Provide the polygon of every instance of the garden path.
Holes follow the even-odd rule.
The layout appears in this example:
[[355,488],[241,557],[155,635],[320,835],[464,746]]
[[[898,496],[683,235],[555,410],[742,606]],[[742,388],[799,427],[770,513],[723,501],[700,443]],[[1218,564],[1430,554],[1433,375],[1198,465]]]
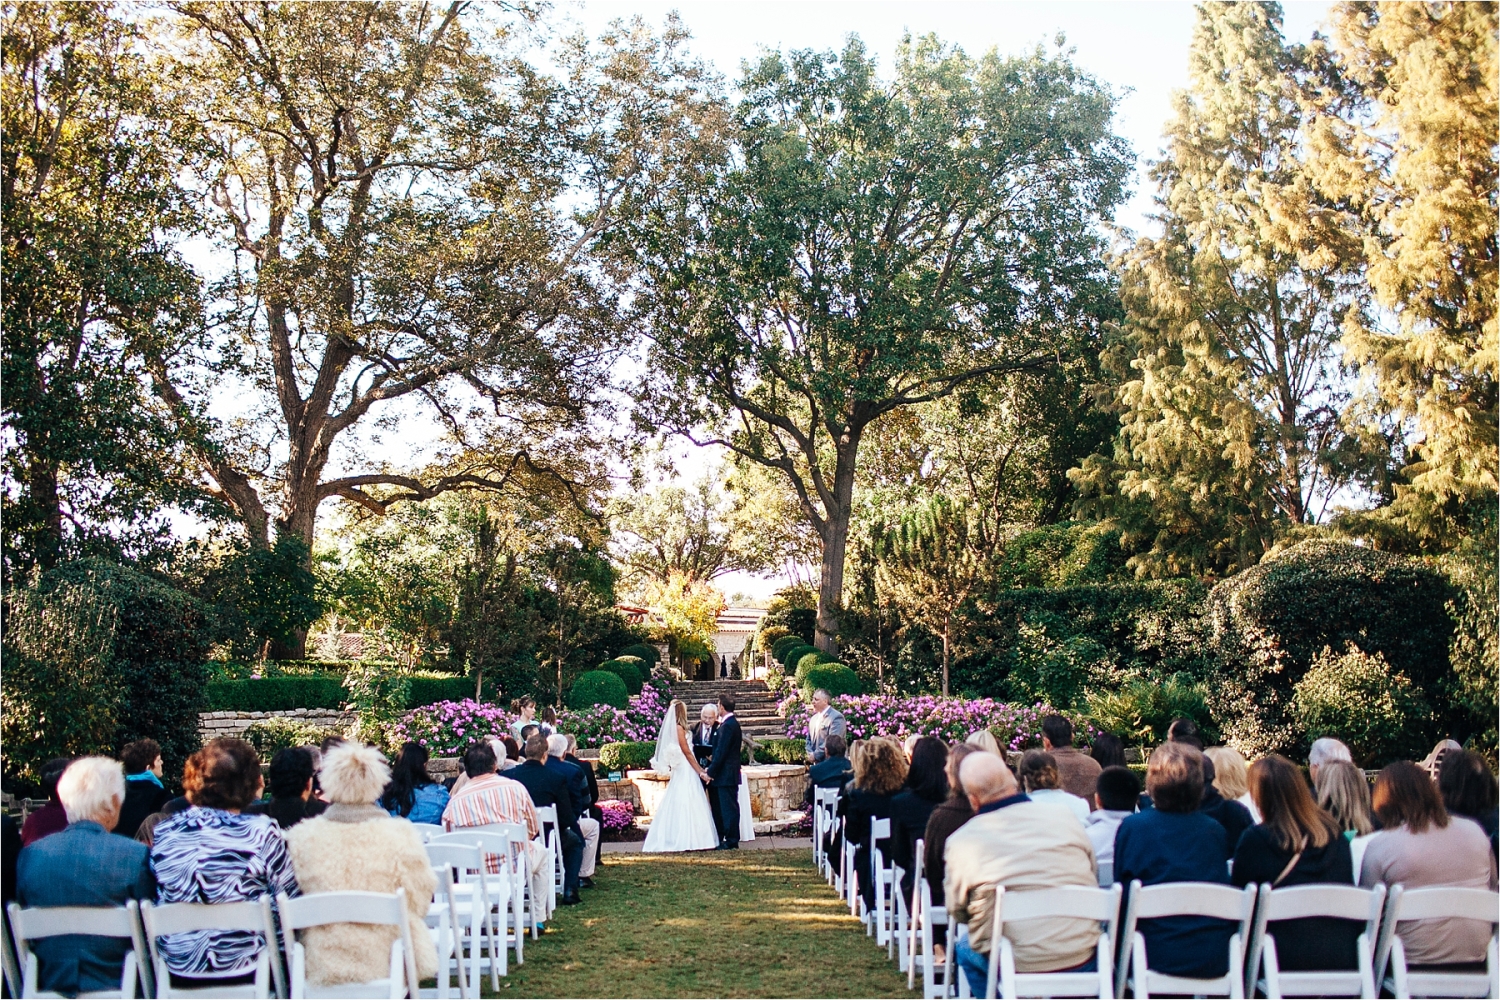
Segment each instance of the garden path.
[[542,940],[528,943],[525,965],[513,968],[497,993],[490,993],[486,979],[484,996],[557,997],[906,997],[905,980],[812,867],[810,849],[655,855],[611,853],[596,875],[597,888],[584,891],[584,905],[559,909]]

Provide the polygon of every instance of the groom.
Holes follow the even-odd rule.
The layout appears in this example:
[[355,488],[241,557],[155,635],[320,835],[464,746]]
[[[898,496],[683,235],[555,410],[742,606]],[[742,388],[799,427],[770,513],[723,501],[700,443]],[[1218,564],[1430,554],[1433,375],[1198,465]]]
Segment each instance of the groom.
[[712,758],[706,769],[705,781],[711,789],[710,794],[717,796],[720,843],[716,849],[723,850],[737,849],[740,829],[739,790],[742,735],[740,725],[734,714],[735,703],[732,695],[724,694],[718,699],[721,715],[713,747]]

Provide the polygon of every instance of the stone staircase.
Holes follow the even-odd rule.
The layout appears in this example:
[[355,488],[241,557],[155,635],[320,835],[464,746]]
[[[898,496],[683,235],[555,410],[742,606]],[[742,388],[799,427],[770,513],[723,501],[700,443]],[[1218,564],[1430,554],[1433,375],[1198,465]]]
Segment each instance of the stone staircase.
[[702,704],[716,702],[721,693],[730,693],[736,704],[735,715],[746,735],[755,740],[786,737],[786,723],[776,712],[777,700],[763,681],[733,680],[713,680],[709,681],[679,682],[672,685],[673,696],[685,702],[690,723],[697,723]]

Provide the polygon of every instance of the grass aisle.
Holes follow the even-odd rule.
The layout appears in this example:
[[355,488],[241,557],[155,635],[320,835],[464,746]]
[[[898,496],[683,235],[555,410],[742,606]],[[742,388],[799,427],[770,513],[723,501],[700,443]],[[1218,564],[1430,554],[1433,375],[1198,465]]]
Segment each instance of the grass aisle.
[[596,875],[597,889],[585,890],[583,906],[559,909],[543,939],[526,944],[526,962],[502,982],[499,997],[905,997],[905,980],[813,868],[810,850],[784,851],[756,850],[668,855],[612,854]]

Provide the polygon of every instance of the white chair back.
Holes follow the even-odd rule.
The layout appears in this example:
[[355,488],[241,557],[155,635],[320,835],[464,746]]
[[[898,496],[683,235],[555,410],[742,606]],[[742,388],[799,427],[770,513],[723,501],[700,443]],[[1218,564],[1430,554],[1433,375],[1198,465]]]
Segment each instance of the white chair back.
[[553,866],[553,884],[552,893],[554,899],[563,891],[564,873],[561,842],[562,833],[560,829],[556,805],[534,807],[543,828],[545,842],[552,854]]
[[449,1000],[449,974],[455,970],[461,999],[468,1000],[471,996],[470,984],[477,977],[465,976],[463,957],[463,929],[459,918],[464,902],[468,902],[467,913],[471,921],[478,912],[471,897],[462,903],[455,894],[455,876],[453,867],[445,863],[434,863],[432,868],[436,882],[433,901],[426,916],[427,926],[433,933],[439,963],[436,978],[436,1000]]
[[[290,973],[289,986],[292,1000],[327,997],[374,997],[384,993],[393,1000],[416,995],[419,983],[407,915],[406,894],[403,887],[392,894],[356,891],[326,892],[292,898],[283,893],[278,895],[277,906]],[[397,927],[397,936],[391,947],[388,975],[384,980],[322,988],[311,987],[306,980],[304,947],[296,938],[296,932],[310,928],[343,923],[371,924]]]
[[[1132,880],[1121,936],[1122,945],[1114,982],[1116,995],[1122,995],[1127,983],[1131,983],[1138,997],[1149,997],[1151,992],[1239,998],[1244,996],[1245,978],[1244,971],[1245,951],[1254,918],[1257,889],[1253,884],[1241,890],[1225,884],[1198,882],[1177,882],[1143,887],[1140,880]],[[1228,942],[1228,963],[1225,975],[1213,978],[1180,977],[1151,971],[1144,936],[1137,929],[1137,921],[1171,916],[1196,916],[1236,922],[1238,926]]]
[[[1282,888],[1264,882],[1260,887],[1259,905],[1249,951],[1249,982],[1269,997],[1278,998],[1289,992],[1294,996],[1375,996],[1374,955],[1386,891],[1384,886],[1366,889],[1340,884],[1313,884]],[[1353,970],[1319,970],[1284,972],[1280,969],[1274,933],[1267,930],[1270,923],[1288,919],[1326,918],[1361,921],[1365,926],[1357,941],[1357,968]]]
[[[255,901],[212,904],[192,903],[154,904],[145,901],[140,906],[142,922],[158,998],[185,997],[269,997],[273,976],[276,993],[283,996],[287,988],[276,946],[276,935],[269,894]],[[193,931],[240,931],[256,933],[261,936],[261,946],[255,957],[254,983],[235,986],[202,986],[191,988],[173,987],[166,963],[159,951],[159,939],[164,936]]]
[[[892,825],[890,818],[873,818],[870,825],[869,844],[872,886],[874,892],[875,908],[873,913],[867,914],[867,933],[874,933],[878,945],[888,947],[891,926],[892,902],[889,887],[891,883],[887,854]],[[887,848],[879,847],[881,841],[887,841]]]
[[440,824],[413,823],[412,825],[425,842],[444,833],[444,829]]
[[21,996],[23,981],[7,917],[7,919],[0,919],[0,963],[9,995],[15,997]]
[[[1396,884],[1390,888],[1374,963],[1375,980],[1397,997],[1500,997],[1500,895],[1493,891],[1467,887],[1431,887],[1408,889]],[[1485,972],[1433,969],[1413,970],[1409,967],[1399,925],[1402,920],[1461,918],[1488,922],[1491,926],[1491,937],[1486,950]]]
[[21,997],[55,997],[59,994],[39,991],[38,978],[40,971],[38,957],[30,948],[31,941],[68,934],[84,934],[128,940],[132,945],[123,955],[119,990],[89,994],[95,996],[135,997],[138,982],[149,986],[145,980],[140,958],[145,952],[137,902],[129,899],[124,907],[40,907],[23,909],[13,902],[7,905],[11,931],[17,949],[22,981]]
[[[997,884],[992,916],[991,950],[986,985],[986,999],[993,1000],[998,988],[1005,997],[1111,997],[1113,988],[1110,963],[1114,952],[1114,935],[1120,912],[1121,887],[1071,886],[1012,892]],[[1018,973],[1015,968],[1013,945],[1004,935],[1005,924],[1046,918],[1070,918],[1098,921],[1101,928],[1095,949],[1096,972]]]
[[[527,826],[521,823],[499,823],[464,828],[434,838],[430,843],[437,844],[457,843],[477,845],[487,858],[501,859],[499,875],[486,874],[490,904],[501,911],[508,945],[515,948],[517,964],[524,963],[524,929],[529,921],[534,939],[540,934],[536,927],[546,916],[538,900],[527,910],[530,880],[529,862],[525,854],[530,835]],[[504,916],[507,909],[511,916]]]

